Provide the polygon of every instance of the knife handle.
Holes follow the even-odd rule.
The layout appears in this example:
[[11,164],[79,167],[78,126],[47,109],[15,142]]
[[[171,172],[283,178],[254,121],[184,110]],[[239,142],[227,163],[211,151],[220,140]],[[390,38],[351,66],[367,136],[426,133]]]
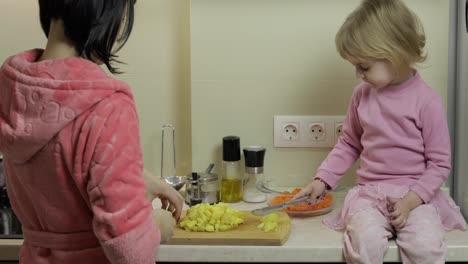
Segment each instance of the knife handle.
[[310,193],[309,195],[299,198],[292,200],[283,204],[283,208],[288,207],[288,206],[300,203],[305,202],[310,198]]

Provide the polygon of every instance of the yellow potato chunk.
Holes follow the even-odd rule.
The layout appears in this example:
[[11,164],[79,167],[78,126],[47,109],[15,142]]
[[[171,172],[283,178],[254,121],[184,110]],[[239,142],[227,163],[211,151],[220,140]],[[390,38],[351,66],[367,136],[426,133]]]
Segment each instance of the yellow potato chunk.
[[271,213],[261,218],[261,223],[256,227],[260,229],[261,229],[265,232],[274,232],[278,230],[279,223],[280,219],[279,215],[276,213]]
[[180,227],[187,231],[202,232],[209,232],[226,231],[235,228],[244,222],[243,213],[238,210],[232,209],[225,203],[221,203],[213,205],[202,203],[189,208],[185,216],[179,224]]

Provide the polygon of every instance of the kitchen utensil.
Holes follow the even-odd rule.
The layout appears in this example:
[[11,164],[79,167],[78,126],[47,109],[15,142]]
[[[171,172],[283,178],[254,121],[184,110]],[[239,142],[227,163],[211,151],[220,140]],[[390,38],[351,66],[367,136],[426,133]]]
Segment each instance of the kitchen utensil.
[[23,238],[22,233],[22,227],[20,222],[13,210],[11,206],[6,187],[1,187],[0,190],[0,239],[6,239]]
[[[169,124],[164,124],[162,127],[161,155],[161,178],[163,179],[174,188],[179,191],[183,187],[186,182],[186,176],[176,176],[176,162],[175,139],[175,129],[173,125]],[[165,136],[168,132],[171,136]]]
[[307,196],[306,196],[296,199],[283,203],[269,206],[253,210],[252,213],[252,214],[261,216],[266,215],[273,212],[281,210],[289,206],[300,203],[305,202],[309,199],[310,195],[309,195]]
[[[313,204],[309,204],[305,202],[291,206],[283,209],[283,211],[294,217],[308,217],[321,215],[326,214],[332,211],[334,206],[334,196],[332,192],[326,192],[321,196],[317,198],[317,202]],[[272,206],[277,204],[281,201],[289,201],[293,199],[295,194],[288,193],[280,194],[273,193],[269,193],[267,201],[268,205]]]
[[205,173],[210,174],[211,174],[211,172],[215,165],[214,163],[210,163],[206,170],[205,169]]
[[21,224],[18,219],[11,206],[6,186],[6,182],[4,170],[3,165],[3,156],[0,152],[0,239],[5,238],[9,239],[14,238],[23,238]]
[[186,184],[187,188],[186,189],[186,193],[187,193],[186,197],[189,198],[188,204],[191,206],[194,206],[198,204],[202,203],[201,195],[200,180],[200,176],[198,173],[194,172],[191,177],[188,177],[188,181]]
[[[204,173],[192,173],[192,175],[187,177],[186,184],[186,203],[189,205],[194,205],[193,199],[200,199],[202,203],[207,203],[212,204],[220,202],[220,189],[218,176],[210,172],[215,165],[211,163],[205,171]],[[195,204],[199,201],[195,200]]]
[[186,177],[184,176],[169,176],[164,179],[164,180],[171,185],[174,189],[179,190],[185,185],[186,181]]
[[244,223],[233,229],[222,232],[192,232],[186,231],[179,227],[175,227],[174,234],[168,244],[189,245],[231,245],[254,246],[279,246],[285,243],[289,237],[290,229],[290,217],[284,212],[277,212],[280,218],[278,225],[278,230],[273,232],[265,232],[257,227],[261,222],[261,216],[256,216],[247,211],[244,211]]
[[3,169],[3,155],[4,154],[0,153],[0,188],[1,188],[5,187],[6,183],[5,176]]

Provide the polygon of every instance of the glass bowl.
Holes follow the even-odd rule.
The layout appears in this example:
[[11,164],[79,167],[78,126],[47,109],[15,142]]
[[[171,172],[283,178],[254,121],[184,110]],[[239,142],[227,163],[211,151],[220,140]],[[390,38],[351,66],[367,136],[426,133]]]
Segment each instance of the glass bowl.
[[[334,196],[332,193],[328,192],[322,200],[318,203],[309,206],[306,202],[294,205],[283,209],[288,215],[296,217],[308,217],[322,215],[326,214],[332,211],[334,206]],[[290,201],[295,195],[287,193],[283,194],[272,193],[267,195],[267,202],[269,206],[275,205],[282,202]]]

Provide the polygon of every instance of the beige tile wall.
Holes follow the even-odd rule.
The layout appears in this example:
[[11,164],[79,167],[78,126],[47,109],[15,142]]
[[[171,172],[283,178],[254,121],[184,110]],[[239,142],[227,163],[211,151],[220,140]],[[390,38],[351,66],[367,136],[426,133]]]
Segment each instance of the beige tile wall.
[[[186,174],[192,170],[202,170],[213,160],[219,165],[222,136],[233,134],[240,136],[242,146],[257,144],[267,147],[265,170],[277,184],[300,185],[306,183],[330,149],[273,148],[273,115],[344,115],[353,86],[357,83],[351,66],[341,59],[335,51],[333,40],[335,33],[347,14],[358,4],[357,0],[139,0],[136,9],[136,23],[132,37],[120,54],[127,65],[121,66],[126,73],[117,77],[127,81],[133,87],[141,122],[141,134],[146,168],[155,173],[159,173],[161,125],[165,123],[176,124],[178,174]],[[447,88],[448,0],[407,0],[408,5],[420,16],[427,31],[429,59],[420,70],[423,77],[446,99]],[[45,40],[38,22],[37,0],[2,0],[0,4],[0,61],[20,51],[45,45]],[[350,172],[343,183],[350,185],[354,180]]]
[[[353,87],[357,84],[352,67],[338,56],[334,44],[334,36],[347,15],[359,4],[358,0],[335,0],[331,1],[309,0],[223,0],[192,0],[192,117],[193,167],[199,169],[213,159],[219,164],[221,157],[221,140],[223,136],[233,134],[241,137],[241,146],[256,144],[267,147],[265,170],[277,185],[301,185],[306,183],[326,156],[330,149],[298,148],[273,148],[273,115],[344,115]],[[426,29],[427,34],[429,58],[421,69],[422,76],[445,98],[447,86],[448,0],[407,0],[408,5],[419,15]],[[354,180],[351,169],[343,184],[350,185]]]
[[[146,168],[159,175],[160,165],[161,125],[167,123],[176,125],[177,165],[179,174],[187,174],[191,169],[190,74],[190,2],[186,0],[139,0],[136,6],[136,18],[133,32],[130,39],[119,54],[121,60],[128,64],[119,66],[126,73],[115,77],[127,81],[133,89],[140,117],[142,143]],[[39,20],[39,12],[37,0],[0,0],[0,61],[4,61],[8,56],[28,49],[45,47],[46,39],[40,27]]]
[[138,0],[137,4],[135,28],[129,41],[121,53],[122,59],[127,63],[126,74],[120,77],[132,85],[140,116],[141,132],[145,164],[147,169],[158,175],[160,174],[161,130],[162,125],[168,123],[175,125],[176,133],[177,174],[184,175],[191,171],[191,128],[190,53],[190,0]]

